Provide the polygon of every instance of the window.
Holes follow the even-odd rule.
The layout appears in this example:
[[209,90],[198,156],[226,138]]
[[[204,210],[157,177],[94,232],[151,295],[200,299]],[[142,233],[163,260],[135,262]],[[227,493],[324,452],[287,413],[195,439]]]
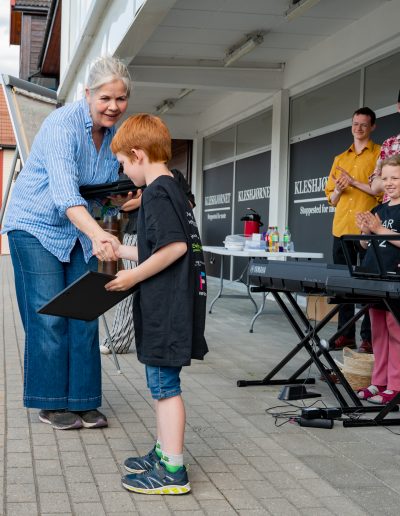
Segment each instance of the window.
[[296,136],[337,123],[350,118],[355,110],[360,106],[360,71],[358,71],[315,90],[293,99],[291,103],[291,114],[290,137]]
[[234,153],[235,126],[230,128],[212,136],[204,139],[204,155],[203,164],[207,165],[211,163],[215,163],[233,157]]
[[400,52],[385,59],[384,59],[365,68],[365,105],[374,110],[394,105],[396,104],[400,85]]
[[271,144],[272,132],[272,109],[253,118],[243,122],[238,125],[237,136],[237,147],[236,154],[240,155],[257,149],[262,148]]

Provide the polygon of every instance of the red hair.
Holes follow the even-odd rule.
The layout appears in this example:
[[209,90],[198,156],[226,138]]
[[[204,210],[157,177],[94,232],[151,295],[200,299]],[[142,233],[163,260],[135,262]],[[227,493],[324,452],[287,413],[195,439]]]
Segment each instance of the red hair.
[[125,120],[114,136],[110,146],[111,150],[114,154],[121,153],[129,157],[133,148],[143,150],[148,157],[150,162],[162,162],[167,163],[171,158],[171,137],[168,128],[160,118],[150,114],[143,113],[134,115]]

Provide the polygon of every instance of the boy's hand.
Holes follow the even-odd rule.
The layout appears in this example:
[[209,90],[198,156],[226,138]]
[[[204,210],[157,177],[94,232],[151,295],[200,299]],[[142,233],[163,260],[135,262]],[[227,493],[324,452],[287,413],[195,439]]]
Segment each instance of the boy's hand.
[[134,286],[137,282],[135,271],[135,269],[130,270],[124,270],[120,271],[116,274],[117,278],[113,280],[105,285],[105,289],[108,291],[125,291]]
[[121,210],[125,212],[127,212],[135,210],[139,208],[141,203],[141,199],[142,191],[141,189],[138,189],[135,195],[130,199],[126,199],[124,204],[121,205]]
[[127,193],[129,194],[121,194],[111,195],[106,198],[110,200],[112,205],[117,207],[121,207],[128,202],[134,197],[132,192]]

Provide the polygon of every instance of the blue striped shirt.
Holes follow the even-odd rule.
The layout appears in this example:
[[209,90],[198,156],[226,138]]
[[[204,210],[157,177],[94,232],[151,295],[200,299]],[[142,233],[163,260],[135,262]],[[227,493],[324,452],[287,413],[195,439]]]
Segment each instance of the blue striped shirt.
[[46,249],[63,262],[69,262],[71,252],[78,238],[81,243],[86,261],[92,256],[92,245],[90,239],[76,228],[66,216],[66,209],[75,206],[82,205],[90,210],[87,201],[79,194],[79,186],[103,183],[117,180],[119,166],[109,147],[116,128],[106,129],[101,148],[97,151],[92,138],[92,122],[87,101],[83,99],[58,109],[49,115],[43,123],[32,145],[31,151],[25,165],[17,178],[7,210],[2,232],[5,233],[14,230],[24,230],[35,236]]

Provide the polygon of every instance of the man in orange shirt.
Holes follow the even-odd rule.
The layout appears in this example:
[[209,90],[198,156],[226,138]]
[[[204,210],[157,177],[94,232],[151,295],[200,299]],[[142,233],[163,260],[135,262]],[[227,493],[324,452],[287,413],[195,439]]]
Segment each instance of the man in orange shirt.
[[[380,152],[380,146],[374,143],[370,138],[370,134],[375,128],[376,115],[370,108],[364,107],[355,111],[352,118],[352,124],[353,144],[343,153],[335,157],[326,186],[325,191],[329,203],[336,207],[333,222],[333,261],[336,265],[346,263],[339,236],[346,234],[357,234],[361,233],[355,222],[356,213],[369,211],[380,202],[380,198],[374,195],[368,185],[368,179],[373,171]],[[361,326],[361,343],[359,352],[372,353],[370,320],[367,312]],[[355,325],[335,341],[335,349],[341,349],[346,346],[356,349],[355,336]],[[338,329],[348,322],[354,314],[354,305],[345,304],[340,307],[338,321]],[[351,250],[352,263],[357,265],[357,258],[361,248],[355,244]]]

